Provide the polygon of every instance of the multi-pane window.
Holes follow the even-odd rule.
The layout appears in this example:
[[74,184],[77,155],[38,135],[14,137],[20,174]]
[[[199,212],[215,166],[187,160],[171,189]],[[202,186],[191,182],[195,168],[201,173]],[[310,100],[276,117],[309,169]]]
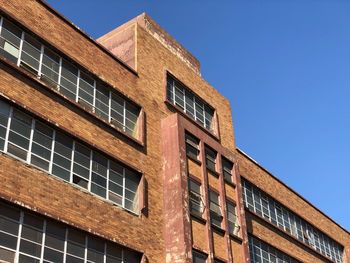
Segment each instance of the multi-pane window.
[[225,158],[223,156],[222,159],[222,170],[224,178],[224,179],[226,182],[233,183],[232,172],[233,167],[233,163]]
[[221,228],[223,218],[221,209],[220,204],[220,195],[215,192],[210,190],[209,193],[209,204],[211,221],[212,225]]
[[227,218],[228,222],[229,232],[234,235],[237,235],[240,228],[239,223],[238,225],[238,220],[236,210],[236,206],[231,202],[227,201]]
[[216,166],[217,152],[207,146],[206,145],[205,150],[206,168],[211,171],[216,171]]
[[87,110],[93,112],[99,117],[114,126],[132,136],[137,138],[137,123],[141,109],[136,105],[119,94],[110,87],[93,77],[87,72],[81,69],[69,60],[65,59],[59,55],[52,49],[43,45],[40,41],[31,35],[25,32],[5,18],[0,17],[0,54],[23,68],[36,75],[47,84],[69,99],[78,103]]
[[185,134],[186,146],[186,152],[187,156],[195,160],[198,160],[199,152],[200,152],[199,147],[199,140],[193,136],[187,133]]
[[201,193],[201,185],[192,179],[189,179],[188,184],[189,182],[189,203],[190,211],[191,213],[196,215],[202,217],[203,210],[204,208],[204,204],[203,199]]
[[206,263],[207,261],[208,256],[205,254],[195,250],[192,250],[193,262],[194,263]]
[[343,246],[333,240],[300,217],[273,199],[258,188],[245,180],[242,180],[243,184],[243,192],[245,204],[246,207],[272,223],[295,237],[302,242],[312,247],[320,253],[338,263],[342,263]]
[[107,262],[105,263],[124,262],[141,262],[141,254],[116,244],[88,234],[82,231],[67,226],[61,223],[57,222],[18,208],[0,201],[0,262],[15,262],[16,257],[20,263],[21,262],[40,263],[38,262],[50,263],[57,262],[78,263]]
[[249,236],[249,246],[251,262],[254,263],[262,263],[260,262],[269,263],[275,263],[279,262],[288,263],[300,263],[300,262],[273,247],[262,241],[252,236]]
[[213,123],[214,113],[214,109],[211,107],[196,95],[192,92],[184,85],[169,74],[167,76],[167,100],[180,108],[189,116],[200,124],[207,129],[212,132],[214,131]]
[[139,173],[116,161],[112,160],[106,156],[75,140],[69,136],[51,127],[3,101],[0,99],[0,150],[37,167],[66,181],[84,188],[93,193],[118,204],[127,210],[138,213],[138,189],[141,177]]

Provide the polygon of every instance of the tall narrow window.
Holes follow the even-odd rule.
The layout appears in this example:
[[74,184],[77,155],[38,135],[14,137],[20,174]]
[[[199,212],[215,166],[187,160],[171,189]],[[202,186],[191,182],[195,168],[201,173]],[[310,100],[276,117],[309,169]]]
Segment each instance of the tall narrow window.
[[73,140],[67,136],[61,133],[56,131],[54,150],[53,162],[52,167],[52,173],[57,176],[67,181],[70,181],[71,167],[72,160]]
[[62,60],[61,72],[60,79],[60,93],[61,93],[65,96],[73,100],[76,100],[77,86],[78,73],[78,69],[71,63],[63,59]]
[[206,145],[205,149],[206,165],[207,169],[211,171],[216,172],[216,163],[217,153],[213,150],[207,146]]
[[1,55],[13,62],[17,63],[19,56],[19,52],[22,33],[22,31],[16,26],[10,22],[6,19],[3,18],[3,21],[1,31],[0,47]]
[[221,228],[223,218],[222,215],[221,209],[220,207],[219,194],[213,191],[209,191],[210,212],[211,219],[211,223],[215,226]]
[[84,188],[88,188],[88,182],[90,175],[90,162],[91,150],[89,149],[85,146],[79,143],[75,143],[74,158],[73,173],[73,183],[78,185]]
[[224,179],[226,182],[233,183],[232,172],[233,167],[233,163],[228,160],[227,159],[223,157],[222,160],[222,168]]
[[201,193],[201,185],[195,181],[191,179],[190,178],[188,182],[189,184],[189,202],[190,212],[195,215],[201,217],[202,217],[204,205]]
[[42,65],[41,74],[41,79],[53,87],[56,88],[58,87],[59,74],[60,64],[60,57],[55,53],[49,49],[45,47],[44,50]]
[[35,124],[33,135],[33,139],[31,153],[31,163],[43,169],[48,170],[49,170],[50,161],[51,157],[52,149],[53,133],[53,129],[52,129],[46,125],[40,122],[36,121]]
[[200,150],[199,149],[199,140],[191,135],[187,133],[185,134],[186,146],[186,153],[188,157],[194,159],[194,160],[198,160]]
[[237,216],[236,209],[235,205],[231,202],[227,201],[227,215],[229,230],[230,233],[234,235],[237,235],[240,228],[239,223],[238,225],[238,220]]
[[38,74],[40,63],[41,49],[41,45],[38,41],[28,34],[25,34],[22,48],[21,59],[20,65],[35,74]]
[[102,197],[106,198],[107,177],[108,167],[108,159],[100,154],[96,152],[93,152],[92,170],[91,185],[91,192],[92,192]]
[[80,70],[79,89],[78,103],[80,104],[84,107],[90,110],[92,110],[94,106],[94,99],[95,81],[89,75],[81,71]]
[[8,123],[10,112],[10,106],[6,103],[5,103],[0,100],[0,151],[4,150],[6,134]]
[[109,92],[105,86],[101,83],[97,82],[96,91],[96,92],[95,113],[100,117],[108,121],[109,117]]
[[14,110],[11,120],[9,136],[8,141],[8,152],[12,154],[21,159],[25,160],[27,159],[30,141],[31,132],[32,118],[28,115],[21,112],[17,110]]

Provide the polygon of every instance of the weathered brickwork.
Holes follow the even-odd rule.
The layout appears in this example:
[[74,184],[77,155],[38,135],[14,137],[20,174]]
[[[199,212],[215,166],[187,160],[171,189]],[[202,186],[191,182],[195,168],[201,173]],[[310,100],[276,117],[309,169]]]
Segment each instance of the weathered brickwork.
[[[99,39],[99,44],[88,37],[45,3],[38,0],[0,0],[1,15],[8,17],[43,40],[47,46],[54,48],[141,106],[145,124],[140,128],[145,139],[141,142],[131,139],[52,89],[39,79],[5,59],[0,58],[0,98],[20,108],[111,157],[120,161],[142,173],[145,179],[145,208],[140,215],[133,214],[74,185],[61,180],[8,155],[0,152],[0,199],[5,199],[34,211],[126,246],[144,254],[143,262],[192,262],[192,248],[208,254],[208,263],[214,263],[214,258],[228,262],[249,262],[247,230],[272,245],[304,262],[327,262],[324,258],[244,209],[241,191],[240,175],[245,177],[343,245],[349,258],[350,237],[348,233],[249,159],[236,149],[232,120],[230,102],[200,76],[199,62],[187,51],[145,14],[141,15]],[[210,224],[209,207],[205,211],[205,221],[190,216],[188,208],[189,199],[187,186],[189,174],[205,184],[204,189],[212,188],[238,206],[239,233],[235,236],[228,233],[226,206],[222,207],[224,222],[221,231],[213,230]],[[166,91],[167,71],[173,75],[215,110],[216,134],[210,133],[166,101]],[[189,130],[200,139],[202,150],[205,143],[233,162],[234,183],[226,184],[220,174],[207,174],[203,152],[200,162],[194,162],[186,158],[184,131]],[[173,120],[176,126],[165,126],[168,119]],[[124,62],[109,52],[121,55]],[[125,27],[131,30],[124,32]],[[226,202],[223,197],[220,202]]]

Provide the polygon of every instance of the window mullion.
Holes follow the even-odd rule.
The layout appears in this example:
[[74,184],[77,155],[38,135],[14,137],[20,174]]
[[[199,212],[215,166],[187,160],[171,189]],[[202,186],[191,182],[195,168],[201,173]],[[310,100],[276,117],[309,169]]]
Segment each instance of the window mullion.
[[45,246],[46,230],[47,220],[44,220],[43,229],[43,234],[42,238],[41,251],[40,262],[43,262],[44,252]]
[[65,233],[64,249],[63,254],[63,263],[64,263],[66,262],[67,248],[68,232],[68,228],[66,228]]
[[84,262],[86,263],[87,261],[87,253],[88,241],[88,237],[89,236],[85,235],[85,247],[84,258]]
[[123,104],[123,131],[126,131],[126,102],[124,99]]
[[106,199],[109,200],[109,182],[110,166],[110,161],[111,160],[107,159],[107,167],[106,182]]
[[93,93],[93,112],[96,112],[95,108],[96,106],[96,80],[94,80]]
[[90,161],[89,174],[88,189],[91,193],[91,186],[92,178],[92,174],[93,158],[93,152],[94,151],[90,150]]
[[51,152],[49,166],[49,173],[52,174],[53,160],[54,154],[56,135],[56,131],[55,129],[53,130],[52,139]]
[[71,161],[70,176],[70,183],[73,183],[73,170],[74,164],[75,148],[75,140],[73,140],[72,150],[71,157]]
[[40,52],[40,56],[39,65],[38,74],[39,78],[41,78],[41,74],[43,61],[44,49],[44,45],[41,45]]
[[109,101],[108,116],[108,121],[110,124],[112,120],[111,115],[111,110],[112,104],[111,106],[112,97],[112,93],[113,92],[109,91]]
[[24,39],[24,35],[25,35],[24,31],[22,31],[21,36],[20,44],[19,49],[18,59],[17,62],[17,66],[20,66],[22,52]]
[[[2,31],[2,27],[3,27],[3,17],[0,17],[0,36]],[[0,37],[1,37],[1,36]]]
[[21,237],[23,221],[24,219],[24,212],[22,211],[20,211],[20,218],[18,234],[17,244],[16,249],[15,262],[18,262],[19,260],[19,250]]
[[62,67],[62,57],[59,57],[59,67],[58,82],[58,90],[60,90],[61,81]]
[[172,80],[172,84],[173,96],[173,101],[174,105],[176,105],[176,101],[175,90],[175,82],[176,81]]
[[27,159],[28,160],[26,160],[29,165],[31,162],[31,157],[32,153],[31,152],[32,150],[33,138],[35,126],[35,120],[36,119],[32,118],[31,126],[31,130],[29,144]]
[[78,70],[77,80],[76,87],[76,96],[75,101],[78,102],[79,100],[79,90],[80,80],[80,76],[81,72],[79,68]]
[[122,207],[125,208],[125,189],[126,185],[124,184],[126,184],[125,180],[126,182],[125,177],[125,168],[123,168],[123,196],[122,203]]
[[107,261],[107,244],[108,243],[104,242],[104,256],[103,263],[106,263]]
[[10,109],[8,121],[5,137],[4,150],[4,152],[7,152],[8,146],[9,133],[10,131],[11,122],[13,114],[13,108],[11,105]]

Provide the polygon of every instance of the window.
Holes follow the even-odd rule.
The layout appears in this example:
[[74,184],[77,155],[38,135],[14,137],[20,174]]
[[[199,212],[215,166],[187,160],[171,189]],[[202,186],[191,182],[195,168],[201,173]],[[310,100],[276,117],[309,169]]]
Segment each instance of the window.
[[2,17],[0,17],[0,54],[38,77],[44,82],[64,96],[72,101],[79,103],[85,109],[95,113],[99,117],[129,135],[133,137],[137,138],[138,134],[137,129],[138,120],[141,111],[140,107],[125,98],[111,87],[97,80],[88,73],[81,69],[74,63],[58,55],[56,51],[43,45],[40,40],[28,33],[23,31],[18,27]]
[[191,135],[187,133],[185,134],[186,146],[186,153],[189,158],[196,160],[198,160],[200,150],[199,149],[199,140]]
[[202,217],[202,216],[204,205],[201,193],[201,185],[192,179],[189,179],[189,202],[190,212],[195,215]]
[[139,212],[138,203],[138,190],[142,176],[137,172],[116,161],[112,160],[106,156],[75,140],[69,136],[51,127],[16,108],[11,106],[5,102],[0,100],[0,150],[22,160],[27,163],[39,168],[64,180],[74,184],[115,203],[124,208],[135,213]]
[[310,224],[270,197],[261,190],[247,181],[242,179],[243,187],[243,195],[246,208],[247,207],[276,226],[287,232],[295,237],[300,241],[312,247],[320,253],[338,263],[342,262],[343,247],[335,241],[331,239],[323,233],[315,228]]
[[221,210],[220,205],[219,196],[220,195],[215,192],[210,190],[209,193],[209,204],[210,208],[211,224],[215,226],[221,228],[222,221],[223,219]]
[[214,109],[211,107],[191,91],[184,85],[169,74],[167,76],[167,100],[174,105],[178,106],[180,108],[190,117],[196,121],[202,126],[212,132],[214,131],[213,122],[214,113]]
[[208,256],[206,254],[199,252],[195,250],[193,250],[192,253],[193,259],[193,263],[205,263],[207,262],[207,258]]
[[21,43],[22,31],[16,26],[12,23],[7,20],[3,19],[2,18],[0,37],[1,35],[0,41],[1,55],[13,62],[17,63],[19,55],[20,43]]
[[229,232],[234,235],[238,235],[238,231],[240,230],[240,225],[239,227],[238,220],[236,210],[236,208],[234,204],[228,201],[227,202],[227,216],[228,222]]
[[49,220],[41,216],[36,215],[8,204],[1,201],[0,204],[0,262],[15,262],[15,258],[16,252],[19,256],[19,262],[33,262],[37,263],[42,262],[41,258],[42,256],[45,262],[90,262],[103,262],[105,256],[108,262],[132,262],[134,263],[141,262],[141,254],[137,252],[102,239],[88,234],[80,230],[74,229],[56,221]]
[[227,158],[222,157],[222,168],[224,179],[226,182],[233,183],[232,172],[233,167],[233,163],[226,159]]
[[216,163],[217,153],[213,150],[207,146],[206,145],[205,150],[206,164],[206,168],[211,171],[216,172]]
[[249,246],[251,262],[254,263],[261,263],[259,262],[270,263],[285,262],[292,263],[301,263],[284,253],[278,250],[264,242],[252,236],[249,236]]

